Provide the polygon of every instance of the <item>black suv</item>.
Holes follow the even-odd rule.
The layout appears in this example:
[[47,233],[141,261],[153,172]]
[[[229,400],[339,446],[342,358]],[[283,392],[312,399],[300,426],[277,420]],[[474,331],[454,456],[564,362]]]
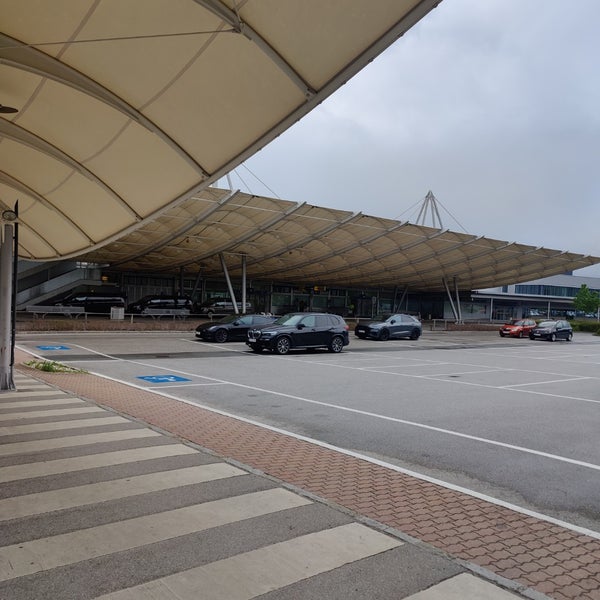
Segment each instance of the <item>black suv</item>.
[[85,312],[94,313],[110,313],[113,307],[125,308],[126,300],[126,296],[118,290],[106,292],[87,292],[73,293],[60,300],[54,304],[58,306],[75,307],[83,307]]
[[343,347],[349,344],[348,326],[340,316],[326,313],[293,313],[282,316],[271,325],[261,329],[249,329],[247,344],[255,353],[267,349],[279,354],[286,354],[293,349],[305,349],[326,348],[331,352],[338,353],[342,351]]
[[175,312],[190,315],[192,307],[192,302],[190,298],[185,296],[148,295],[128,305],[127,309],[127,313],[146,315],[150,315],[162,312],[165,314],[172,314],[174,310]]

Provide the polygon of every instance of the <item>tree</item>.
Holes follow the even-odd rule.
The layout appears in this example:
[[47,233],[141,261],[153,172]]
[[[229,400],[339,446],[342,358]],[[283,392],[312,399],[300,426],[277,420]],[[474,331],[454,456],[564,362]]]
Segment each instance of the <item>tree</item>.
[[586,284],[582,284],[582,285],[574,298],[573,304],[576,309],[585,313],[596,313],[600,305],[600,297],[599,293],[593,291],[588,288]]

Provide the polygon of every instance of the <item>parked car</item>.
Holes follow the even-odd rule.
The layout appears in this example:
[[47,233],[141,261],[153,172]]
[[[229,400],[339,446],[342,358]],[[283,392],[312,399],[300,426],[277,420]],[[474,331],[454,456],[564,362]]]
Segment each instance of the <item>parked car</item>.
[[246,341],[248,332],[252,328],[257,330],[273,323],[278,317],[258,314],[252,314],[250,315],[230,315],[214,322],[203,323],[196,328],[196,336],[204,341],[211,341],[222,343],[229,341]]
[[405,314],[394,314],[381,321],[371,321],[357,324],[354,331],[356,336],[362,339],[368,338],[385,341],[391,338],[398,338],[407,337],[413,340],[417,340],[422,335],[422,324],[416,317]]
[[[215,315],[220,315],[235,314],[233,301],[210,301],[200,305],[195,312],[199,314],[211,317]],[[254,309],[251,302],[246,302],[245,309],[245,314],[252,313]],[[242,302],[237,302],[238,313],[242,313]]]
[[173,313],[173,311],[190,315],[192,307],[192,302],[190,298],[186,296],[150,295],[148,295],[128,305],[126,313],[146,315],[162,312],[166,314]]
[[342,317],[334,314],[324,313],[287,313],[272,324],[261,329],[253,328],[249,330],[247,344],[255,353],[266,349],[282,355],[294,349],[303,349],[310,350],[318,348],[326,348],[331,352],[338,353],[342,351],[343,347],[349,344],[348,326]]
[[553,342],[559,339],[564,339],[567,341],[571,341],[573,337],[573,330],[568,321],[562,320],[549,320],[541,322],[534,328],[530,331],[529,336],[531,340],[540,339],[545,339]]
[[514,319],[507,323],[501,326],[499,330],[499,335],[502,337],[508,336],[521,338],[528,335],[531,330],[536,327],[537,324],[535,320],[531,319]]
[[85,312],[94,313],[110,313],[112,307],[125,307],[126,301],[126,296],[117,290],[104,292],[89,292],[73,293],[59,300],[55,304],[56,306],[79,307],[83,307]]

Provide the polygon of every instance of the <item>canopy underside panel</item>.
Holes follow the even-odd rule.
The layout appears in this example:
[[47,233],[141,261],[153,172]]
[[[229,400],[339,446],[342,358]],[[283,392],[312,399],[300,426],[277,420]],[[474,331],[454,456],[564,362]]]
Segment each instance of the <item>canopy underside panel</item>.
[[111,265],[122,270],[177,273],[180,269],[207,277],[221,277],[222,271],[219,255],[223,253],[231,277],[242,277],[242,255],[246,263],[248,279],[294,282],[313,285],[368,286],[404,286],[424,291],[444,291],[444,279],[464,289],[483,289],[558,274],[599,263],[600,258],[513,243],[343,211],[210,188],[168,211],[150,224],[99,250],[84,255],[83,260]]

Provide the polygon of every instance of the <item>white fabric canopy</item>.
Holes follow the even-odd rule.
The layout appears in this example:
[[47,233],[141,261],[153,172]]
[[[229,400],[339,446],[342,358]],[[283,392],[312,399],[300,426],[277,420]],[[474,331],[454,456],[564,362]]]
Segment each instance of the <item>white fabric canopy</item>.
[[199,272],[204,276],[222,276],[221,253],[232,276],[240,277],[244,255],[248,277],[260,280],[335,286],[404,286],[423,291],[444,291],[444,280],[467,290],[487,288],[553,275],[599,263],[600,259],[567,252],[502,241],[344,211],[213,188],[209,188],[167,211],[158,218],[119,240],[85,256],[85,260],[113,265],[119,269],[152,272],[163,271],[175,273],[181,268],[191,273]]
[[405,285],[424,290],[440,290],[442,278],[456,278],[462,288],[484,288],[562,272],[600,262],[597,258],[497,241],[335,210],[214,189],[209,186],[293,124],[342,85],[439,3],[433,0],[0,0],[0,104],[18,109],[14,114],[0,110],[0,208],[19,208],[19,256],[39,261],[78,257],[123,268],[173,271],[182,267],[208,275],[221,273],[219,254],[224,253],[233,275],[239,274],[240,255],[246,255],[249,277],[326,284]]
[[293,124],[372,60],[436,5],[437,0],[121,0],[0,0],[0,105],[18,108],[15,114],[0,112],[0,203],[4,210],[19,201],[20,229],[19,256],[36,260],[68,259],[99,248],[142,226],[206,188]]

